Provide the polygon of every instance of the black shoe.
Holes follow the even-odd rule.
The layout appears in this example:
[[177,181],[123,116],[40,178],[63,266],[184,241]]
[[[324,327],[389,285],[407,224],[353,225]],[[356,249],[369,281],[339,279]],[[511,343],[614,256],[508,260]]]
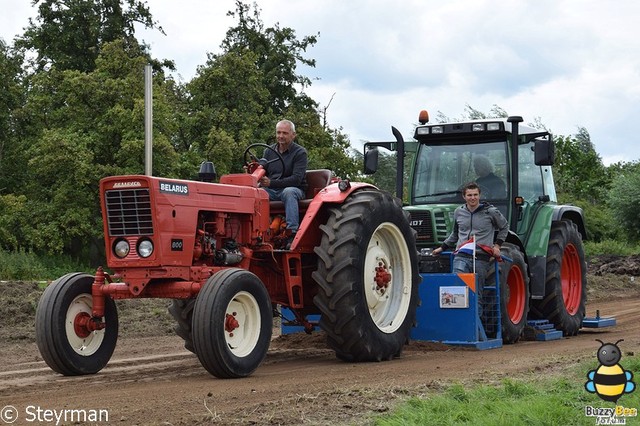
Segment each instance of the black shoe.
[[296,235],[296,233],[291,233],[293,234],[290,234],[286,241],[285,249],[288,250],[290,250],[292,243]]

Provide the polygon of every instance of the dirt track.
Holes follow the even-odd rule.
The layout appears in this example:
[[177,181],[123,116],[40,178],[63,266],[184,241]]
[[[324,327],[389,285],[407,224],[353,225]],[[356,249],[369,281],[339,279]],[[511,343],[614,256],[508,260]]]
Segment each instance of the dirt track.
[[618,298],[588,304],[587,316],[593,316],[598,308],[603,316],[615,312],[618,326],[598,330],[586,329],[579,336],[550,342],[522,342],[498,349],[483,351],[464,350],[417,341],[407,346],[401,358],[390,362],[355,364],[338,361],[331,350],[324,349],[323,335],[287,335],[273,341],[266,360],[251,378],[236,380],[220,380],[211,376],[203,369],[194,355],[183,349],[181,339],[172,335],[120,338],[113,358],[106,368],[96,375],[80,377],[63,377],[51,371],[41,359],[34,343],[29,340],[5,342],[0,351],[0,408],[10,404],[18,410],[20,425],[29,416],[36,416],[36,406],[43,410],[108,410],[109,423],[134,424],[182,424],[207,423],[230,424],[364,424],[369,416],[386,411],[401,399],[434,390],[450,381],[491,381],[505,377],[525,377],[531,374],[562,374],[566,367],[579,360],[594,360],[598,344],[594,339],[609,341],[625,340],[620,345],[624,353],[638,352],[640,348],[640,297],[636,291],[634,298]]

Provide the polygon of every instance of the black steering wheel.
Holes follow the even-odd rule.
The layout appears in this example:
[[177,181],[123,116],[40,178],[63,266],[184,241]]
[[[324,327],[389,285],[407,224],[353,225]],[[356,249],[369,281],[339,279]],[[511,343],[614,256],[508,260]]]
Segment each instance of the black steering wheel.
[[248,146],[245,150],[243,155],[245,164],[250,164],[251,162],[258,161],[259,158],[254,151],[253,148],[261,147],[269,150],[273,152],[277,155],[277,158],[267,161],[265,165],[268,165],[277,161],[281,162],[283,173],[285,169],[285,165],[284,160],[281,154],[277,150],[266,144],[262,143],[256,143]]

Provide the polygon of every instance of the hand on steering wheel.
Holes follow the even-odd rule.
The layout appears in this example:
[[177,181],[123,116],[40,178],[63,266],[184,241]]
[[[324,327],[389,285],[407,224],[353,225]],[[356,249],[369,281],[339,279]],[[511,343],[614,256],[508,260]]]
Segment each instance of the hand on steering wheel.
[[274,152],[278,157],[266,162],[265,165],[266,166],[277,161],[280,161],[283,171],[285,168],[285,164],[282,156],[277,150],[266,144],[262,143],[256,143],[250,145],[245,149],[243,157],[249,171],[249,173],[256,169],[250,165],[258,162],[259,156],[254,152],[253,148],[261,147],[267,150]]

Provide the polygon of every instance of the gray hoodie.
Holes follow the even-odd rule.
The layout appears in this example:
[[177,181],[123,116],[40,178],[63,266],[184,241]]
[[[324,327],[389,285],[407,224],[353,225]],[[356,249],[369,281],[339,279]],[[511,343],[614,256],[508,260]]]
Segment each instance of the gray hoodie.
[[[474,234],[476,243],[491,247],[495,243],[499,245],[503,245],[508,233],[508,222],[499,210],[491,204],[482,201],[474,212],[469,211],[465,203],[454,211],[454,227],[451,233],[443,243],[442,247],[444,251],[455,246],[457,248],[462,244],[470,239]],[[494,240],[495,231],[497,231],[497,235]]]

